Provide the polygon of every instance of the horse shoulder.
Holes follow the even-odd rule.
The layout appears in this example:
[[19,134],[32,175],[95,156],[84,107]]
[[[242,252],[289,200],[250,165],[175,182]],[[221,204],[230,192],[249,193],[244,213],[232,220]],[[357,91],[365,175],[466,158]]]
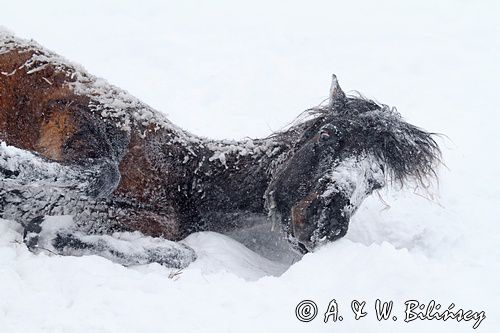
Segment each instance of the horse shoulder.
[[81,106],[88,104],[88,97],[76,95],[67,83],[71,81],[67,71],[62,68],[58,68],[49,61],[37,63],[35,70],[29,68],[25,65],[35,54],[34,50],[22,52],[16,48],[0,55],[0,111],[0,139],[11,145],[37,153],[51,160],[63,162],[76,156],[67,156],[65,147],[70,139],[79,131],[80,125],[78,119],[78,113],[82,112]]

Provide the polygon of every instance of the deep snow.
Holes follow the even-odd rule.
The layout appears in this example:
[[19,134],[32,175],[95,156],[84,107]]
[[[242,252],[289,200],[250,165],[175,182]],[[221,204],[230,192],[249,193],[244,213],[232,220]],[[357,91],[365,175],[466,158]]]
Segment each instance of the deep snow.
[[[199,3],[195,1],[132,3],[122,1],[42,2],[9,1],[1,4],[0,23],[21,37],[36,39],[41,44],[86,67],[91,73],[105,78],[167,114],[172,122],[196,134],[220,138],[258,137],[266,135],[293,120],[302,109],[318,104],[326,97],[331,73],[336,73],[344,90],[357,89],[370,98],[395,106],[410,123],[447,135],[440,140],[446,166],[441,169],[439,187],[430,189],[426,199],[410,190],[387,189],[367,199],[353,218],[347,237],[302,258],[287,270],[286,262],[296,258],[271,262],[226,236],[210,233],[194,234],[185,241],[198,251],[199,259],[182,272],[173,272],[156,264],[126,268],[94,255],[77,258],[30,254],[21,243],[17,223],[0,220],[0,332],[177,332],[366,331],[374,332],[471,331],[473,323],[451,321],[403,322],[404,300],[417,299],[427,304],[433,298],[445,308],[453,301],[458,308],[487,312],[477,331],[496,332],[500,325],[500,251],[498,247],[500,206],[499,131],[496,101],[500,66],[500,2],[444,1],[438,2],[397,1],[357,2],[255,2],[244,4],[227,1]],[[295,306],[303,299],[316,300],[321,314],[309,324],[295,319]],[[377,322],[372,308],[376,298],[393,301],[398,321]],[[321,317],[332,297],[338,302],[345,321],[325,324]],[[355,321],[349,306],[352,299],[367,300],[368,317]],[[251,246],[252,238],[242,241]]]

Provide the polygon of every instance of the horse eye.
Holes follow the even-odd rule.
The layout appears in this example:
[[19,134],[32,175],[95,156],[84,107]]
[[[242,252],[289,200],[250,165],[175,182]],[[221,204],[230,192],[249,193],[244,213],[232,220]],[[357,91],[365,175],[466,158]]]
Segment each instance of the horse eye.
[[322,141],[326,141],[330,138],[330,134],[328,132],[324,131],[323,130],[320,134],[320,140]]

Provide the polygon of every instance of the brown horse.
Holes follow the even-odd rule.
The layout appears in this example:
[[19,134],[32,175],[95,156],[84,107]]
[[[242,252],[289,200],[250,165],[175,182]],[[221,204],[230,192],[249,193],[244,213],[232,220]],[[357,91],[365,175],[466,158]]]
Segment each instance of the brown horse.
[[[387,179],[402,181],[413,179],[421,181],[432,175],[439,157],[439,148],[430,134],[403,121],[395,110],[366,99],[345,96],[334,77],[328,105],[308,110],[311,118],[264,139],[237,141],[215,141],[193,135],[173,125],[161,114],[135,98],[35,43],[17,38],[6,32],[0,32],[0,190],[0,217],[18,221],[25,226],[25,241],[31,249],[50,247],[51,251],[64,254],[97,253],[126,264],[156,261],[175,267],[183,267],[195,258],[193,251],[180,243],[166,242],[156,246],[141,245],[139,250],[123,251],[124,243],[133,238],[130,233],[136,231],[148,236],[177,241],[196,231],[208,230],[224,232],[240,228],[256,219],[268,219],[281,224],[294,248],[305,252],[326,241],[332,241],[346,234],[350,218],[365,197],[385,184]],[[59,226],[46,216],[70,215],[72,223]]]

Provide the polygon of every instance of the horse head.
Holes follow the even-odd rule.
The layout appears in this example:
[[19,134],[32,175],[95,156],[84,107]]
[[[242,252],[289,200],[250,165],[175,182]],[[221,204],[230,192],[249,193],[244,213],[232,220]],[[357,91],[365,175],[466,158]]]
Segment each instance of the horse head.
[[403,184],[409,181],[423,184],[436,175],[435,171],[440,159],[440,149],[431,134],[404,121],[395,109],[360,97],[346,96],[341,89],[334,75],[328,104],[309,110],[312,118],[280,134],[294,137],[294,146],[291,153],[275,171],[265,195],[267,209],[272,219],[281,223],[293,247],[303,253],[310,251],[320,244],[338,239],[344,236],[348,229],[350,219],[365,198],[375,190],[385,186],[387,182],[395,181]]

